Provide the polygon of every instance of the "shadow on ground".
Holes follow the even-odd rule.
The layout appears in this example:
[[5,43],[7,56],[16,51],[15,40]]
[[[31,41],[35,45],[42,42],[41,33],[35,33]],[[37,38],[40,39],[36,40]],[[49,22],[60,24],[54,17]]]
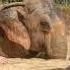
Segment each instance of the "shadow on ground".
[[70,70],[70,66],[66,67],[68,68],[63,69],[63,68],[51,69],[52,70]]

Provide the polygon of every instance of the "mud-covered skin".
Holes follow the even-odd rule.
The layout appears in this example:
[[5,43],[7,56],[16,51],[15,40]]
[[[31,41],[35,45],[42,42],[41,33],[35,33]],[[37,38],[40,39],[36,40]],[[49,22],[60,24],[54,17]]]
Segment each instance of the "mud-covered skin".
[[[25,49],[28,49],[30,46],[30,39],[28,33],[26,29],[18,19],[17,13],[15,9],[16,8],[9,8],[11,9],[7,9],[1,12],[0,15],[1,13],[1,18],[0,19],[1,25],[0,25],[4,30],[9,40],[13,41],[17,43],[21,43],[22,46],[23,44],[23,48],[25,45]],[[8,13],[8,14],[7,15],[7,13]],[[2,20],[2,18],[3,18],[3,19]],[[24,40],[23,41],[23,39],[24,39]],[[28,48],[28,46],[29,46],[29,47]]]
[[[51,32],[50,32],[50,37],[51,39],[50,39],[51,40],[50,43],[51,45],[50,45],[50,48],[49,51],[50,51],[50,54],[49,55],[52,56],[53,58],[66,58],[67,55],[67,38],[66,38],[66,32],[65,32],[66,30],[65,30],[65,25],[63,21],[60,20],[60,21],[58,21],[58,23],[55,24],[55,25],[53,25],[53,29],[51,30]],[[51,49],[51,50],[50,50]]]
[[[34,27],[38,32],[37,27],[36,29],[34,23],[37,25],[40,33],[42,32],[44,34],[41,34],[41,38],[37,38],[37,39],[42,42],[40,42],[40,46],[41,44],[41,43],[45,45],[45,46],[42,47],[45,48],[46,46],[46,53],[48,53],[48,56],[51,58],[66,58],[67,52],[67,43],[66,34],[65,30],[66,32],[65,23],[57,14],[57,12],[55,12],[52,2],[53,1],[47,0],[42,0],[44,1],[40,0],[30,1],[31,0],[26,0],[26,8],[27,6],[29,13],[29,17],[28,15],[30,22],[30,23],[32,26],[31,27],[29,26],[33,30]],[[44,26],[40,24],[42,23],[40,22],[46,22],[46,25]],[[43,39],[41,40],[43,41],[39,40],[39,39]],[[37,41],[36,45],[38,43],[39,44],[38,42]],[[34,46],[33,50],[35,48]],[[40,27],[38,26],[42,26]],[[43,26],[43,29],[42,27]],[[41,29],[43,30],[40,30]],[[43,31],[44,30],[46,31]]]
[[[31,46],[27,48],[31,51],[41,52],[43,51],[49,55],[45,57],[49,57],[48,56],[51,58],[64,58],[66,57],[67,49],[66,37],[65,30],[65,24],[62,19],[60,19],[55,11],[54,12],[53,5],[50,3],[53,1],[47,0],[31,0],[33,1],[29,0],[25,0],[24,3],[25,3],[26,11],[24,11],[25,13],[23,14],[19,11],[18,10],[18,9],[16,10],[23,16],[22,20],[24,21],[21,21],[26,28],[28,32],[30,38]],[[41,23],[45,22],[46,24],[46,25]]]
[[[7,54],[7,57],[19,57],[21,58],[26,57],[26,58],[29,56],[25,56],[29,54],[28,52],[28,48],[29,50],[31,43],[30,45],[31,41],[30,43],[30,38],[26,28],[25,29],[25,25],[24,27],[23,24],[18,20],[18,16],[17,13],[16,8],[9,8],[11,9],[7,9],[0,12],[0,16],[1,14],[0,19],[0,26],[4,31],[5,33],[4,34],[7,38],[7,40],[4,41],[7,41],[8,40],[8,42],[4,42],[4,44],[2,45],[0,45],[0,49],[1,47],[2,49],[1,48],[2,52],[6,53],[4,54],[0,53],[1,57],[2,56],[5,56],[5,58]],[[2,61],[2,57],[0,59],[1,59],[0,62],[3,62],[5,60],[3,59]]]

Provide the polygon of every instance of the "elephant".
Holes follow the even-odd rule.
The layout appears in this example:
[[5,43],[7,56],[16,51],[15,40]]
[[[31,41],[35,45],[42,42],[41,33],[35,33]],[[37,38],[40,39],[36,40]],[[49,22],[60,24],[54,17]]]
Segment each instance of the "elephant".
[[[15,12],[11,13],[11,17],[8,16],[8,18],[6,15],[2,14],[3,12],[7,14],[9,9],[13,6],[11,6],[6,8],[2,10],[0,14],[1,14],[0,22],[4,24],[2,24],[0,25],[5,32],[7,36],[7,38],[15,43],[17,43],[27,50],[28,50],[29,55],[31,55],[33,57],[42,57],[44,54],[45,58],[57,58],[62,59],[66,58],[67,54],[67,45],[65,27],[65,22],[61,19],[60,18],[57,14],[57,12],[55,11],[53,6],[51,2],[53,1],[51,0],[52,1],[48,0],[34,0],[36,1],[32,0],[34,1],[28,0],[24,0],[24,2],[22,6],[18,5],[16,7],[14,3],[15,8],[14,6],[13,8],[10,12],[14,9],[14,11]],[[7,30],[4,29],[6,28]],[[6,11],[7,9],[7,13]],[[2,18],[3,16],[3,20]],[[9,23],[9,27],[8,25]]]

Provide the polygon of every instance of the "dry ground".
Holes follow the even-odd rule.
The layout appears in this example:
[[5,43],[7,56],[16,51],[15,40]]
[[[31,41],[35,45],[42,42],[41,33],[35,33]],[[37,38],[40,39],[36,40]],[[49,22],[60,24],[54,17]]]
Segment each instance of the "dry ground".
[[70,61],[67,61],[59,59],[58,60],[54,59],[48,60],[36,58],[28,59],[24,59],[14,58],[16,59],[10,58],[12,59],[8,59],[8,63],[2,64],[0,64],[0,70],[70,70],[70,69],[67,69],[67,68],[70,64],[69,65]]

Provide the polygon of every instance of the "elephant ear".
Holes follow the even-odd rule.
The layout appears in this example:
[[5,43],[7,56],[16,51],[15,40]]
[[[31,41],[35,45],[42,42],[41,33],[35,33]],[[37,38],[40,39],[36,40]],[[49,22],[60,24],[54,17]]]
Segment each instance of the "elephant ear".
[[27,20],[26,21],[27,17],[27,9],[23,7],[19,6],[18,8],[17,6],[17,10],[16,8],[18,16],[18,20],[25,26],[27,25],[25,25]]
[[[13,41],[14,43],[20,44],[21,46],[23,46],[23,48],[27,49],[28,50],[30,48],[30,44],[31,42],[30,42],[30,38],[26,28],[19,20],[17,17],[15,17],[17,14],[16,14],[13,16],[13,12],[15,12],[16,11],[16,13],[18,12],[15,10],[15,11],[12,11],[13,8],[11,9],[12,13],[10,13],[12,15],[12,17],[9,16],[6,16],[7,14],[6,13],[7,11],[3,14],[2,17],[5,17],[6,16],[6,18],[5,19],[1,21],[1,24],[0,27],[2,27],[5,32],[6,35],[7,37],[10,41]],[[15,17],[14,19],[12,17]],[[1,16],[0,17],[1,18]],[[2,11],[1,11],[2,12]],[[5,14],[5,15],[4,14]],[[9,18],[10,17],[10,18]],[[17,19],[16,19],[17,18]]]

